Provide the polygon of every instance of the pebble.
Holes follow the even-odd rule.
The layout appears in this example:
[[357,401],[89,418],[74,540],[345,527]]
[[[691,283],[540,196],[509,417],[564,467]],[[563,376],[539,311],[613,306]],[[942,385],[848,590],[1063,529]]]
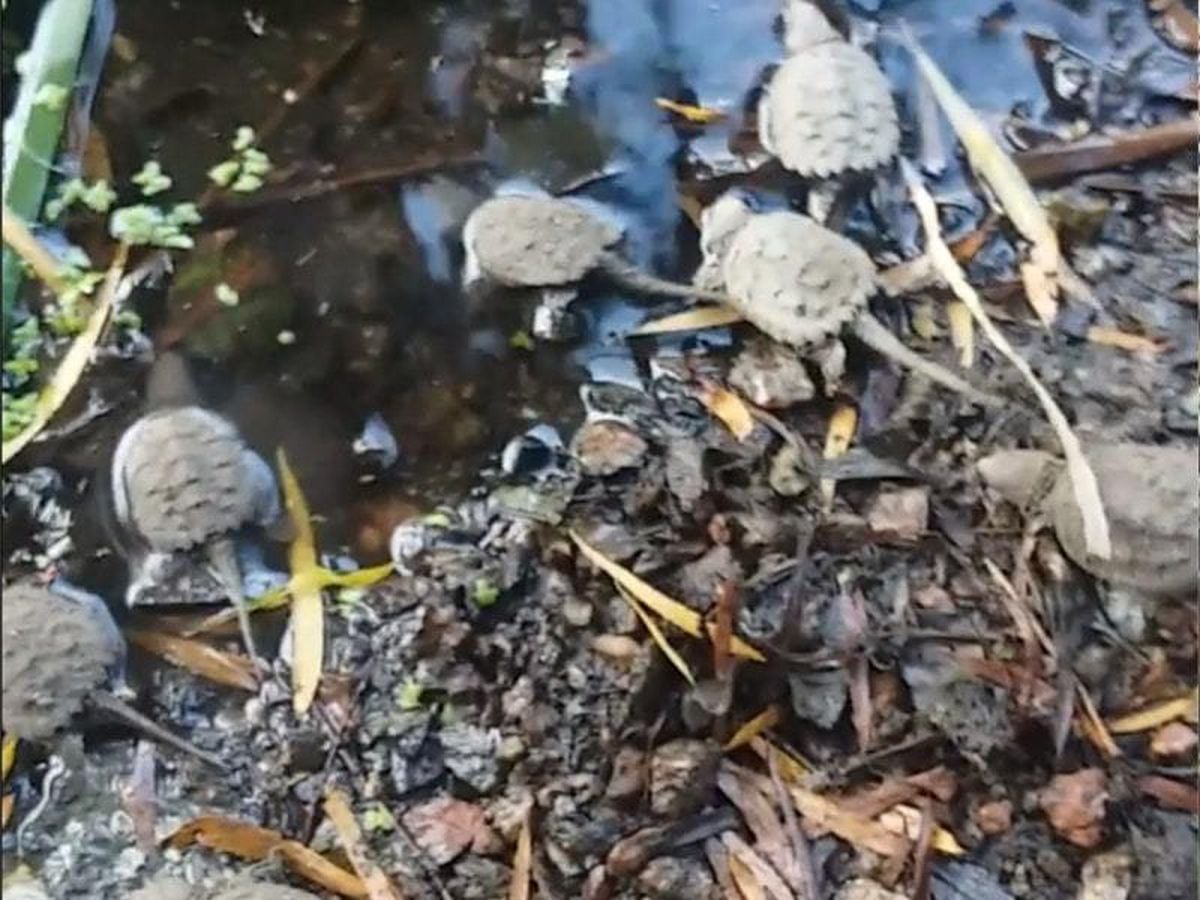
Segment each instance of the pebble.
[[648,449],[645,440],[626,424],[612,420],[597,420],[586,424],[577,431],[570,448],[585,474],[595,477],[605,477],[625,469],[635,467],[641,463]]
[[667,742],[654,750],[650,764],[650,808],[655,815],[672,818],[682,817],[700,808],[710,797],[715,783],[720,754],[719,746],[711,741],[684,738]]
[[876,495],[867,510],[866,519],[872,531],[904,540],[916,540],[927,530],[929,510],[929,492],[927,487],[916,486],[898,489],[885,489]]
[[651,860],[639,874],[637,880],[638,887],[654,900],[715,900],[719,895],[709,868],[705,862],[698,859],[666,856]]

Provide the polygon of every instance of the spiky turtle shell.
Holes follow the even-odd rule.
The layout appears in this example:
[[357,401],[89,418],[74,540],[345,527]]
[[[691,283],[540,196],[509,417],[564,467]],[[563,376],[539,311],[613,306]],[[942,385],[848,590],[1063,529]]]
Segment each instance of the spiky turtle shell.
[[110,621],[101,621],[97,612],[84,604],[69,600],[37,585],[22,582],[7,586],[3,591],[2,612],[2,726],[5,733],[34,742],[45,742],[67,727],[82,710],[89,695],[106,684],[120,657],[120,647],[114,640]]
[[775,71],[761,99],[758,110],[760,143],[789,169],[807,177],[828,177],[846,172],[871,170],[887,163],[898,151],[900,136],[898,117],[888,82],[869,53],[839,40],[813,45],[790,57]]
[[561,285],[579,281],[599,265],[602,254],[620,240],[621,232],[617,227],[594,216],[570,201],[545,197],[523,196],[500,196],[487,200],[473,211],[464,227],[464,242],[477,261],[479,270],[491,280],[508,287],[533,287]]
[[167,553],[186,550],[252,523],[267,525],[278,512],[278,496],[273,476],[263,460],[247,446],[234,426],[222,417],[200,407],[187,406],[148,413],[130,427],[119,442],[113,465],[113,493],[118,519],[146,542],[152,550]]
[[1195,447],[1124,444],[1087,446],[1084,450],[1098,483],[1109,526],[1112,554],[1107,561],[1087,555],[1082,518],[1074,498],[1070,476],[1062,471],[1046,503],[1057,537],[1067,555],[1084,569],[1105,580],[1160,595],[1196,595],[1200,565],[1200,451]]
[[862,311],[875,288],[875,268],[868,254],[855,243],[823,227],[805,216],[785,210],[752,216],[732,240],[723,265],[725,285],[737,308],[749,322],[774,340],[800,347],[815,345],[836,334]]

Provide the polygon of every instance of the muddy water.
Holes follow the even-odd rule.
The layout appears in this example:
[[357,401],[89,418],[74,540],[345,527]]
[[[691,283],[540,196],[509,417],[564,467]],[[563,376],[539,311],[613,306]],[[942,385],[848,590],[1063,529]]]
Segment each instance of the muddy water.
[[[612,0],[575,4],[554,2],[366,4],[309,8],[270,2],[249,13],[225,4],[188,4],[186,13],[146,0],[118,3],[117,33],[94,116],[116,173],[129,173],[153,155],[174,175],[182,200],[199,192],[237,125],[280,122],[263,142],[287,185],[303,185],[428,161],[434,169],[420,178],[371,180],[309,200],[215,209],[211,221],[229,226],[197,276],[198,289],[152,293],[139,306],[157,346],[177,346],[193,357],[210,402],[232,415],[264,453],[284,445],[325,524],[324,540],[375,557],[396,517],[460,495],[510,438],[545,420],[567,433],[581,414],[577,386],[589,378],[641,383],[646,347],[630,346],[621,336],[653,311],[672,311],[592,285],[579,305],[582,340],[530,347],[518,338],[529,322],[530,302],[463,297],[458,232],[469,210],[502,182],[515,179],[603,202],[623,221],[629,258],[663,275],[686,279],[695,260],[695,230],[680,208],[677,177],[747,168],[731,151],[764,69],[777,59],[776,0]],[[971,101],[1000,130],[1055,133],[1083,114],[1046,87],[1094,79],[1084,112],[1111,122],[1146,116],[1189,83],[1189,62],[1155,37],[1140,3],[1061,0],[856,2],[851,28],[875,44],[907,110],[917,103],[911,69],[894,35],[903,18]],[[354,440],[375,413],[396,438],[399,462],[383,471],[353,454]],[[74,445],[60,453],[86,478],[136,408],[129,395],[83,452]],[[703,131],[684,130],[653,104],[660,95],[726,109],[730,118]],[[541,81],[545,58],[568,57],[571,75],[565,104],[545,103]],[[217,280],[233,281],[244,297],[238,310],[217,309],[207,295]],[[965,195],[963,174],[950,153],[939,186],[942,196]],[[727,333],[671,339],[667,352],[728,344]],[[103,543],[85,517],[77,540],[85,550]],[[1029,34],[1049,40],[1061,62],[1046,64]],[[910,114],[909,148],[920,150]],[[981,210],[968,202],[967,227]],[[300,96],[285,113],[289,88]]]

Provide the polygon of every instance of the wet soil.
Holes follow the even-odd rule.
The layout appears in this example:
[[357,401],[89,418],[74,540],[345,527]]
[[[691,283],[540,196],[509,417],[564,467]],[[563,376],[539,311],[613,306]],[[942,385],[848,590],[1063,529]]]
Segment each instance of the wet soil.
[[[140,707],[231,765],[221,775],[102,722],[86,730],[82,770],[56,784],[35,825],[4,831],[5,870],[27,862],[55,898],[122,897],[160,870],[212,887],[246,864],[226,855],[137,841],[147,815],[130,801],[132,772],[154,758],[151,828],[159,839],[203,812],[259,823],[326,851],[336,843],[319,805],[330,784],[349,791],[375,859],[409,898],[506,897],[517,831],[531,808],[536,897],[721,897],[702,839],[743,826],[728,788],[714,788],[720,744],[772,703],[782,716],[770,734],[812,764],[815,789],[842,798],[944,765],[953,789],[922,795],[967,852],[927,864],[928,897],[1075,897],[1101,850],[1133,861],[1128,898],[1195,896],[1195,819],[1139,788],[1150,775],[1194,783],[1196,756],[1151,757],[1146,734],[1119,736],[1120,758],[1106,758],[1061,712],[1077,678],[1106,717],[1195,684],[1195,598],[1136,607],[1122,620],[1106,588],[1066,563],[1049,536],[1026,540],[1022,513],[983,490],[973,464],[994,448],[1055,445],[1047,425],[1018,408],[987,414],[903,376],[855,345],[842,391],[776,410],[789,433],[818,448],[836,404],[858,408],[855,448],[829,512],[768,427],[738,442],[701,402],[703,383],[724,380],[748,333],[735,329],[626,341],[641,320],[681,309],[587,282],[574,306],[578,336],[560,343],[529,340],[535,297],[463,293],[460,226],[475,205],[512,179],[606,204],[624,226],[627,258],[660,276],[687,280],[699,257],[688,209],[737,184],[769,204],[802,204],[806,186],[773,168],[753,145],[754,90],[780,54],[774,0],[288,4],[123,2],[92,115],[113,172],[124,178],[151,156],[197,192],[238,124],[256,124],[277,170],[261,194],[211,203],[198,247],[173,277],[134,295],[149,345],[103,358],[62,419],[78,414],[88,393],[108,411],[72,432],[34,445],[5,471],[4,580],[51,569],[104,596],[127,629],[173,630],[177,609],[123,609],[125,569],[105,525],[104,473],[119,433],[138,414],[150,350],[185,352],[209,404],[232,418],[267,459],[282,445],[313,508],[321,548],[340,562],[377,563],[399,546],[405,569],[370,591],[328,602],[326,674],[312,714],[293,714],[284,646],[257,693],[238,692],[134,651],[130,671]],[[1095,305],[1068,304],[1052,332],[1037,327],[1020,292],[1016,237],[989,218],[987,197],[959,160],[944,122],[939,155],[917,122],[921,93],[894,30],[903,18],[970,102],[1016,150],[1111,127],[1135,129],[1193,114],[1194,60],[1162,39],[1141,2],[1005,2],[852,1],[827,7],[844,31],[873,43],[901,106],[906,154],[922,161],[949,240],[983,234],[968,269],[994,315],[1087,440],[1185,444],[1197,438],[1195,153],[1122,170],[1119,190],[1086,187],[1086,177],[1042,186],[1074,266],[1095,291]],[[736,585],[736,625],[770,660],[717,677],[710,645],[670,635],[701,681],[689,688],[608,581],[577,554],[567,530],[707,616],[726,586]],[[846,229],[886,265],[916,253],[920,227],[892,174],[853,213]],[[1054,778],[1094,767],[1106,773],[1099,839],[1081,848],[1055,826],[1043,793]],[[988,564],[1037,582],[1060,670],[1038,672],[1015,634]],[[859,875],[887,881],[885,860],[825,833],[809,842],[823,898]],[[951,363],[947,337],[919,327],[945,299],[936,292],[877,307],[914,347]],[[39,804],[48,757],[22,744],[13,781],[16,823]],[[726,120],[700,129],[658,109],[656,96],[727,110]],[[1136,354],[1087,339],[1093,325],[1154,337],[1161,351]],[[565,102],[549,97],[542,72],[564,58],[571,77]],[[976,374],[1009,391],[1017,381],[984,347]],[[676,829],[640,855],[618,842],[669,822]],[[242,300],[231,310],[211,298],[216,281],[234,283]],[[277,645],[287,614],[260,616]],[[268,546],[264,566],[283,570],[284,548]],[[871,736],[864,747],[860,708],[865,687]],[[986,676],[962,678],[964,654]],[[766,771],[746,749],[729,758]],[[466,839],[443,823],[475,822]],[[914,889],[911,863],[895,889]]]

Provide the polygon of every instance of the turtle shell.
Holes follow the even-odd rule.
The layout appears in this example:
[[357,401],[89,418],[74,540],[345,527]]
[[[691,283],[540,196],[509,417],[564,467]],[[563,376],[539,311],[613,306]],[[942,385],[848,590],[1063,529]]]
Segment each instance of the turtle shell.
[[871,56],[861,49],[839,40],[813,45],[790,57],[774,72],[758,107],[759,141],[789,169],[805,176],[827,177],[845,172],[870,170],[886,164],[898,151],[900,135],[898,119],[889,84]]
[[16,583],[4,588],[2,606],[3,635],[1,676],[3,732],[34,742],[45,742],[68,726],[73,718],[81,712],[90,693],[106,685],[111,671],[119,663],[120,647],[112,638],[111,620],[105,622],[87,605],[66,599],[45,588],[29,583]]
[[1196,594],[1200,564],[1200,452],[1194,447],[1117,444],[1090,446],[1084,450],[1097,479],[1109,526],[1112,552],[1110,560],[1097,560],[1086,553],[1082,518],[1074,500],[1070,477],[1063,471],[1048,499],[1048,513],[1064,552],[1081,567],[1104,580],[1160,595]]
[[578,281],[598,266],[603,253],[621,239],[621,233],[614,225],[600,220],[569,201],[543,197],[503,196],[487,200],[472,213],[464,227],[464,243],[475,256],[480,270],[491,280],[508,287],[533,287],[562,285]]
[[199,407],[189,406],[149,413],[125,431],[114,458],[114,497],[119,519],[133,529],[154,551],[168,553],[190,549],[253,522],[264,524],[264,496],[274,491],[274,480],[264,462],[248,448],[234,426],[222,417]]
[[875,268],[867,253],[853,242],[821,226],[808,217],[796,213],[781,211],[753,216],[735,236],[724,261],[724,280],[735,306],[751,324],[775,340],[801,347],[817,344],[834,335],[862,311],[875,288]]

